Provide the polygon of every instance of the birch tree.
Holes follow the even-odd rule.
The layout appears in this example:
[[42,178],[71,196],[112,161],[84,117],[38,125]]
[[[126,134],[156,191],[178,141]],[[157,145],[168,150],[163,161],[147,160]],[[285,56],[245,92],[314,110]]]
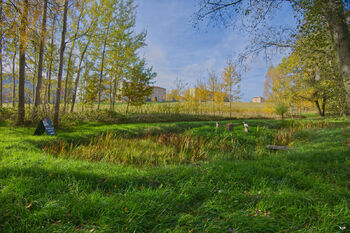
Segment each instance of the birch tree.
[[54,120],[53,124],[57,126],[59,123],[60,106],[61,98],[61,87],[62,81],[63,65],[64,59],[65,43],[65,39],[67,27],[67,22],[68,4],[68,0],[65,0],[64,5],[63,22],[61,38],[60,53],[59,68],[57,80],[56,98],[55,105],[54,116]]
[[35,96],[33,112],[33,118],[34,120],[37,116],[37,109],[39,105],[41,100],[40,98],[42,83],[43,62],[44,51],[44,47],[46,38],[46,28],[47,14],[47,10],[48,0],[44,0],[43,7],[42,24],[40,37],[39,54],[39,59],[37,75],[37,82]]
[[236,101],[240,99],[240,86],[241,78],[239,74],[237,73],[236,68],[232,61],[227,61],[227,65],[224,69],[222,76],[224,90],[228,93],[228,97],[230,106],[230,117],[232,117],[232,104],[233,100],[237,100]]

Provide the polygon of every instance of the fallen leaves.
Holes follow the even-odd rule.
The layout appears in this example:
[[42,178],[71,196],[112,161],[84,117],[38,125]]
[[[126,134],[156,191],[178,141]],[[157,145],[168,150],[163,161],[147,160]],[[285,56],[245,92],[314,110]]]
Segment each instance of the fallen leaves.
[[24,208],[28,209],[34,204],[31,202]]

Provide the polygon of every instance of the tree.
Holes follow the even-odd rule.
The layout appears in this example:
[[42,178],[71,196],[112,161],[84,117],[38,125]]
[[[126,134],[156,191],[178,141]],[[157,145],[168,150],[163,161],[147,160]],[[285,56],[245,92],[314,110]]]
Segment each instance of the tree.
[[73,112],[77,95],[78,90],[78,86],[82,69],[82,64],[87,51],[89,47],[94,34],[94,31],[96,27],[96,23],[92,23],[91,25],[92,25],[90,29],[89,27],[88,38],[87,42],[82,42],[80,47],[82,47],[82,51],[80,57],[77,74],[74,84],[74,86],[72,98],[71,112]]
[[288,111],[288,107],[287,105],[282,103],[278,103],[275,107],[275,113],[279,115],[281,115],[281,119],[284,120],[284,117],[285,113],[289,112]]
[[46,56],[47,58],[48,67],[47,76],[48,78],[47,83],[47,102],[49,105],[50,107],[51,99],[51,86],[52,86],[51,82],[52,78],[52,74],[54,67],[52,66],[55,61],[56,57],[56,46],[54,42],[56,25],[56,18],[58,14],[58,7],[55,7],[53,11],[51,12],[52,16],[51,15],[52,21],[51,25],[50,40],[51,40],[49,44]]
[[84,96],[87,103],[89,103],[91,107],[92,110],[93,106],[93,103],[97,100],[98,92],[98,80],[99,78],[97,73],[88,74],[90,73],[90,69],[94,66],[92,65],[94,64],[86,62],[88,67],[85,70],[83,77],[86,83]]
[[99,67],[99,71],[98,94],[98,105],[97,109],[99,110],[101,101],[102,94],[105,87],[103,84],[106,64],[105,63],[106,57],[106,53],[109,47],[110,43],[110,33],[113,26],[113,22],[117,16],[113,14],[115,10],[116,12],[117,0],[102,0],[97,10],[100,17],[99,22],[98,32],[94,41],[94,56],[101,56]]
[[64,55],[65,45],[65,38],[67,26],[67,22],[68,4],[68,0],[65,0],[64,5],[64,9],[63,22],[61,38],[60,53],[59,68],[57,82],[56,99],[55,103],[54,120],[54,125],[58,126],[59,122],[59,120],[61,93],[62,76],[63,70]]
[[333,47],[337,55],[339,62],[339,66],[343,80],[344,88],[346,92],[345,96],[347,104],[347,113],[350,113],[350,36],[349,29],[345,15],[345,8],[344,1],[340,0],[322,0],[323,5],[325,10],[325,14],[331,36],[333,43]]
[[[70,38],[71,44],[70,51],[68,56],[67,65],[66,75],[65,79],[64,96],[64,104],[63,111],[66,112],[67,105],[68,99],[69,85],[71,82],[71,75],[73,72],[74,61],[73,56],[73,51],[75,48],[76,42],[77,44],[78,37],[82,37],[79,35],[82,22],[85,18],[86,17],[87,5],[88,1],[87,0],[83,0],[76,3],[77,5],[77,10],[79,11],[79,15],[74,19],[73,20],[72,26],[72,30],[74,30],[74,33],[71,39]],[[95,25],[95,22],[92,22],[91,25]],[[94,18],[91,19],[94,20]]]
[[120,1],[117,6],[117,17],[113,17],[114,21],[112,22],[110,30],[109,47],[106,53],[107,55],[107,66],[106,70],[108,70],[107,75],[107,85],[109,86],[110,98],[110,107],[113,111],[117,95],[117,90],[120,82],[122,84],[123,77],[127,76],[128,68],[141,59],[138,56],[138,50],[146,45],[145,41],[147,34],[145,31],[139,33],[135,33],[136,15],[135,8],[132,0]]
[[220,84],[217,75],[215,71],[211,71],[210,73],[209,71],[208,88],[209,90],[212,103],[212,110],[214,115],[216,114],[216,110],[215,105],[218,101],[220,99],[216,98],[218,97],[218,91],[219,93]]
[[154,88],[149,85],[152,83],[152,79],[156,77],[156,73],[152,72],[152,68],[147,68],[144,60],[140,60],[142,61],[136,62],[131,68],[130,66],[129,74],[126,78],[123,83],[122,92],[122,96],[126,98],[127,104],[126,114],[128,114],[129,109],[129,105],[138,106],[144,103],[147,98],[151,93]]
[[180,96],[179,95],[177,89],[172,89],[171,91],[166,93],[166,100],[169,101],[176,101],[176,97]]
[[196,102],[196,88],[189,88],[183,92],[183,97],[185,101],[185,107],[187,110],[187,114],[189,114],[191,110],[194,111],[195,111],[198,106],[198,104]]
[[[16,92],[16,63],[17,47],[16,49],[15,47],[13,56],[12,61],[12,107],[15,108]],[[16,43],[17,42],[13,43],[16,44]],[[16,46],[15,44],[14,46]]]
[[279,70],[274,67],[275,66],[270,66],[268,70],[266,76],[265,74],[264,91],[264,95],[265,99],[268,99],[273,93],[273,85],[279,77],[280,75]]
[[228,61],[226,66],[222,75],[223,82],[223,86],[226,92],[228,92],[229,101],[230,105],[230,117],[232,117],[232,101],[235,100],[239,100],[240,98],[240,86],[241,78],[239,74],[237,72],[235,66],[232,61]]
[[[345,97],[345,93],[338,61],[336,53],[332,47],[332,39],[328,31],[327,26],[322,24],[321,21],[314,20],[304,24],[304,28],[300,31],[298,39],[295,44],[293,53],[282,64],[281,69],[284,75],[288,75],[291,80],[292,78],[292,90],[295,96],[302,98],[315,104],[320,116],[324,116],[326,105],[334,105],[346,106]],[[345,112],[345,108],[338,108],[338,111]]]
[[[12,93],[13,104],[15,104],[17,90],[18,94],[17,124],[23,123],[27,102],[30,110],[32,101],[34,101],[33,110],[33,117],[36,118],[39,107],[43,102],[43,110],[46,111],[46,104],[51,102],[52,89],[55,89],[55,96],[54,117],[53,121],[56,126],[59,122],[61,97],[64,93],[64,111],[72,99],[71,111],[73,111],[77,96],[85,97],[88,91],[93,96],[91,81],[98,77],[96,90],[99,104],[104,100],[104,94],[109,95],[109,100],[112,110],[116,100],[120,95],[120,82],[125,81],[130,82],[131,70],[143,62],[139,55],[139,49],[145,46],[146,32],[135,33],[136,11],[133,0],[102,0],[64,1],[46,0],[42,1],[32,0],[21,1],[17,0],[6,1],[0,0],[0,11],[0,63],[5,63],[3,69],[12,68]],[[60,45],[55,41],[60,27],[61,40]],[[18,79],[15,75],[17,59],[18,61]],[[63,85],[64,91],[62,91],[62,79],[64,74],[65,79]],[[144,66],[143,70],[146,74],[148,69]],[[3,90],[0,90],[0,102],[2,103],[1,94]],[[41,94],[43,88],[45,92],[45,97]],[[46,79],[42,72],[46,72]],[[67,46],[69,51],[65,53]],[[10,87],[6,84],[5,89]],[[82,102],[87,102],[83,98]],[[105,90],[109,90],[108,94]]]
[[25,98],[24,94],[25,84],[25,65],[26,60],[25,56],[25,52],[27,44],[27,33],[28,15],[29,5],[28,0],[23,0],[21,4],[22,13],[20,17],[21,19],[21,23],[19,33],[20,34],[19,41],[19,73],[18,80],[19,78],[18,87],[19,91],[18,98],[17,122],[17,124],[22,124],[24,123],[25,113]]
[[199,107],[200,113],[202,113],[202,109],[201,106],[203,102],[206,102],[210,100],[210,93],[207,87],[207,82],[204,80],[199,79],[196,83],[196,100],[198,101],[198,105]]
[[[326,102],[331,99],[339,97],[339,81],[339,75],[331,69],[327,71],[327,64],[315,61],[302,57],[295,53],[285,59],[284,59],[279,68],[282,73],[282,79],[287,83],[289,83],[288,87],[284,91],[284,96],[289,96],[293,99],[289,102],[294,102],[300,100],[305,100],[314,104],[317,109],[320,116],[324,116],[325,114]],[[317,63],[320,66],[316,66]],[[283,98],[279,98],[280,101]]]
[[36,119],[37,115],[37,109],[40,103],[40,98],[42,83],[43,60],[44,53],[44,49],[46,34],[46,24],[47,12],[47,8],[48,0],[44,0],[43,7],[42,25],[40,38],[39,53],[39,60],[37,78],[37,82],[35,96],[33,112],[33,119]]
[[176,88],[174,92],[173,91],[173,95],[176,100],[177,101],[181,101],[183,97],[183,93],[185,89],[185,87],[189,84],[185,82],[178,77],[176,77],[175,82],[175,86]]
[[[245,29],[253,29],[249,32],[254,35],[252,41],[252,45],[248,47],[242,57],[244,59],[250,53],[258,53],[272,47],[293,47],[296,37],[297,31],[282,27],[279,33],[271,33],[272,29],[265,26],[267,20],[280,5],[282,1],[273,0],[269,1],[265,0],[252,1],[244,0],[235,1],[231,0],[201,0],[199,9],[196,15],[198,22],[209,17],[212,21],[219,20],[225,24],[234,19],[240,18],[251,17],[250,20],[242,20]],[[295,15],[299,20],[299,29],[303,27],[305,22],[308,23],[318,21],[327,26],[328,32],[332,39],[333,50],[336,52],[339,62],[339,67],[343,81],[348,109],[350,112],[350,36],[348,24],[346,20],[346,10],[344,1],[340,0],[312,0],[308,1],[300,0],[295,0],[291,1],[284,1],[291,4],[295,11]],[[280,36],[270,37],[271,34]],[[247,22],[252,22],[247,27]]]

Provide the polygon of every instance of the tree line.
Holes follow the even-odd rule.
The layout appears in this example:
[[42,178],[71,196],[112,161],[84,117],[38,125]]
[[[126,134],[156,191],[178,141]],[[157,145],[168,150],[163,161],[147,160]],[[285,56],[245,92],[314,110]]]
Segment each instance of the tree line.
[[[54,111],[54,124],[58,125],[61,113],[74,111],[77,101],[83,104],[92,106],[95,101],[99,110],[102,102],[108,102],[112,111],[117,100],[125,100],[128,104],[135,105],[141,104],[152,91],[150,85],[156,75],[146,62],[139,54],[139,50],[146,45],[145,40],[147,35],[145,31],[135,32],[136,16],[136,8],[133,0],[19,0],[0,0],[0,66],[0,108],[3,104],[4,77],[12,76],[11,90],[13,107],[17,102],[17,123],[22,125],[26,112],[25,103],[32,103],[31,113],[33,119],[38,118],[38,111]],[[53,102],[54,108],[50,109]]]
[[208,76],[206,80],[201,79],[197,80],[197,83],[192,87],[188,87],[188,84],[184,81],[178,78],[175,81],[175,88],[168,92],[166,97],[167,101],[181,101],[185,103],[185,108],[189,111],[193,109],[198,112],[197,113],[201,114],[200,109],[201,111],[200,104],[210,102],[212,106],[211,112],[215,115],[218,110],[219,112],[224,102],[229,102],[229,106],[230,118],[232,115],[232,102],[237,101],[241,98],[241,92],[240,88],[241,82],[241,75],[237,71],[236,66],[232,60],[228,60],[226,65],[220,75],[214,70],[208,72]]

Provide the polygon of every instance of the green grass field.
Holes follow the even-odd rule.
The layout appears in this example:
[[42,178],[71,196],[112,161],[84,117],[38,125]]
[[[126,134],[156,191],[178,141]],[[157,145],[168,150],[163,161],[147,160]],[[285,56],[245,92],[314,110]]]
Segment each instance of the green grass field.
[[[247,120],[251,131],[247,134],[243,132],[242,120],[223,121],[219,130],[215,130],[215,122],[194,122],[119,124],[83,123],[60,129],[57,136],[32,136],[35,128],[15,127],[8,123],[0,124],[0,232],[350,232],[350,130],[349,121],[345,119],[321,119],[292,121],[260,120]],[[290,145],[291,150],[284,152],[272,152],[265,149],[266,144]],[[223,126],[229,122],[234,124],[234,132],[227,132]]]

